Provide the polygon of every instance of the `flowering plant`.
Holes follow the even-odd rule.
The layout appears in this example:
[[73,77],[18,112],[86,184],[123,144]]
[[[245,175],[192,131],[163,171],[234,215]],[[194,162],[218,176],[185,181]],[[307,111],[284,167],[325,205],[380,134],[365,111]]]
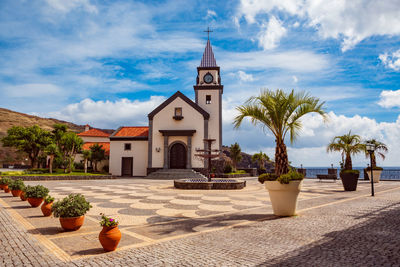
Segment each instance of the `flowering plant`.
[[101,213],[100,215],[102,215],[102,221],[101,219],[100,224],[101,226],[112,227],[117,226],[119,222],[116,220],[112,218],[108,217]]

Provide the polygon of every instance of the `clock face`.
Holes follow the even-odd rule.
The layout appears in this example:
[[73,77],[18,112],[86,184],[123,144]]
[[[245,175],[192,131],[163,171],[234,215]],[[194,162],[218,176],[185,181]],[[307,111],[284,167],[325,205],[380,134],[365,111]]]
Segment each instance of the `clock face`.
[[204,82],[208,84],[212,82],[213,80],[213,76],[209,73],[208,73],[204,76],[203,80],[204,78]]

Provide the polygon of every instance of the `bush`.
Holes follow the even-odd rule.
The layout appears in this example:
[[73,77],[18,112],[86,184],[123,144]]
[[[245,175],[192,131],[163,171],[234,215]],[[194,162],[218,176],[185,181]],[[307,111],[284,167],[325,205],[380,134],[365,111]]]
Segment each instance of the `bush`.
[[0,179],[0,184],[4,185],[8,185],[13,182],[12,181],[10,178],[9,178],[4,177]]
[[38,174],[49,173],[49,170],[45,168],[30,168],[32,169],[28,169],[24,171],[27,174]]
[[44,198],[48,195],[49,191],[49,189],[41,185],[36,185],[38,186],[27,186],[25,192],[26,197],[29,198]]
[[289,173],[285,174],[282,175],[278,177],[275,173],[268,173],[262,174],[258,177],[258,181],[262,184],[266,181],[278,181],[282,184],[289,184],[290,181],[298,180],[302,180],[304,179],[304,175],[295,171],[290,171]]
[[44,200],[44,202],[48,204],[54,202],[54,197],[51,197],[49,194]]
[[102,172],[109,173],[109,165],[104,165],[106,166],[103,166],[102,170],[104,171]]
[[229,164],[228,164],[224,166],[224,173],[231,173],[233,169],[233,167]]
[[23,190],[25,187],[25,185],[23,181],[21,180],[23,179],[17,179],[19,180],[12,181],[9,186],[10,189],[13,190]]
[[[377,166],[373,167],[373,170],[381,170],[382,172],[383,168],[382,167],[378,167]],[[371,167],[367,167],[366,170],[369,171],[371,170]]]
[[346,173],[359,174],[359,171],[357,170],[341,170],[340,173]]
[[108,217],[101,213],[100,215],[102,215],[102,221],[101,219],[100,224],[101,226],[112,227],[117,226],[119,222],[116,220],[112,218]]
[[277,177],[275,173],[263,173],[265,174],[261,174],[258,178],[258,181],[262,184],[266,181],[273,181],[277,180]]
[[80,162],[75,162],[74,165],[74,169],[77,170],[83,170],[84,168],[84,163]]
[[52,205],[52,210],[55,217],[61,217],[65,218],[78,217],[84,215],[92,207],[88,201],[87,202],[85,198],[83,195],[79,194],[70,194],[70,195],[61,200],[60,200],[56,202]]

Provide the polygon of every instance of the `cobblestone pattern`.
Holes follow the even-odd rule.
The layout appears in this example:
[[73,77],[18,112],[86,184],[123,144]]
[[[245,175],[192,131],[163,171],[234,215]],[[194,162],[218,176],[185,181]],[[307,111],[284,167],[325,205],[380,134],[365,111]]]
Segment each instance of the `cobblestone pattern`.
[[116,176],[108,175],[81,175],[83,176],[76,175],[50,176],[42,175],[38,175],[36,176],[3,176],[14,180],[21,179],[24,181],[42,181],[63,180],[89,180],[108,179],[116,179]]
[[61,262],[49,251],[43,249],[35,238],[32,237],[10,217],[9,213],[0,205],[0,266],[55,266]]

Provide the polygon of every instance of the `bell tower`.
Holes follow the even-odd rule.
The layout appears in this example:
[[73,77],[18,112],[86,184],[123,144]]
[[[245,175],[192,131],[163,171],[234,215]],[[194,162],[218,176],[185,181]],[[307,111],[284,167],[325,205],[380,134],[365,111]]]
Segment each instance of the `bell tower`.
[[197,66],[197,74],[196,85],[194,86],[195,94],[195,103],[198,105],[210,114],[210,116],[207,127],[206,133],[208,133],[208,138],[217,140],[213,144],[213,149],[222,149],[222,103],[223,85],[221,85],[220,68],[216,63],[210,40],[208,39],[199,68]]

